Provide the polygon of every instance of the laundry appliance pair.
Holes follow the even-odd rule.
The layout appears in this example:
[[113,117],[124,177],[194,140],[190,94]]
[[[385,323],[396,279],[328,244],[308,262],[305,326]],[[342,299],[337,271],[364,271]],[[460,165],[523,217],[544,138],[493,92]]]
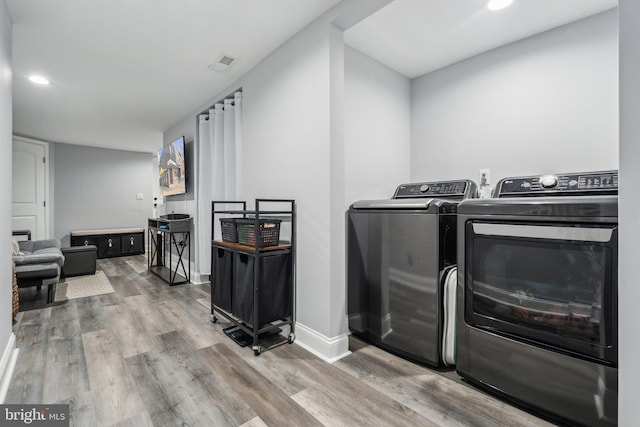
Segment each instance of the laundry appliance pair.
[[457,372],[469,382],[561,421],[587,425],[609,426],[617,423],[617,355],[618,175],[617,171],[518,177],[500,180],[491,199],[475,199],[476,187],[470,180],[399,185],[392,199],[354,202],[347,214],[347,251],[348,311],[350,330],[376,345],[410,359],[438,367],[456,365]]

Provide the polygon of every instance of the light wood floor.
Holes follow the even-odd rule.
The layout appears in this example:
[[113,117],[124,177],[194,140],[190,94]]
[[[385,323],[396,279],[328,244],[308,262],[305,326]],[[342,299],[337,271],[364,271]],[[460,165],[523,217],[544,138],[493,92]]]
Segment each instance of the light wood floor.
[[255,357],[249,348],[241,348],[222,333],[223,324],[212,324],[209,318],[209,285],[182,285],[171,287],[146,271],[146,257],[138,256],[99,260],[99,268],[106,273],[116,293],[45,305],[46,292],[36,293],[34,288],[21,291],[21,306],[27,310],[19,313],[14,328],[20,354],[5,403],[70,403],[71,426],[312,426],[316,425],[337,426],[542,426],[550,424],[463,383],[451,372],[437,372],[394,356],[352,337],[350,343],[352,354],[330,366],[295,344],[281,346]]

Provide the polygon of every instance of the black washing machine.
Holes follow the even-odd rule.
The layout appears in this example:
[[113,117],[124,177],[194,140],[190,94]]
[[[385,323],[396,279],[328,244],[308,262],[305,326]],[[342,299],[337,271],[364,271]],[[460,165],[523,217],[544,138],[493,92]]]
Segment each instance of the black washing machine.
[[618,171],[601,172],[519,177],[500,180],[493,199],[463,201],[458,208],[458,289],[456,369],[461,376],[474,383],[562,421],[592,426],[612,426],[617,424],[618,331]]
[[[457,206],[463,199],[476,196],[476,184],[467,180],[406,184],[398,186],[392,199],[358,201],[351,206],[347,213],[347,274],[349,327],[351,331],[380,347],[410,359],[437,366],[453,362],[453,329],[447,334],[443,282],[447,273],[455,275],[451,270],[456,263],[456,218]],[[455,305],[450,301],[448,324],[453,326]],[[449,352],[443,356],[443,339]]]

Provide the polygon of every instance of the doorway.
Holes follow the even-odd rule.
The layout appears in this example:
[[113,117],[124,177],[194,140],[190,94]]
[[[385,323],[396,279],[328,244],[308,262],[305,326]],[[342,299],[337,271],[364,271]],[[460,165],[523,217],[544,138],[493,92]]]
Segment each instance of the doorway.
[[47,239],[49,235],[48,225],[49,211],[48,206],[49,143],[18,137],[14,137],[12,148],[12,230],[30,230],[33,240]]

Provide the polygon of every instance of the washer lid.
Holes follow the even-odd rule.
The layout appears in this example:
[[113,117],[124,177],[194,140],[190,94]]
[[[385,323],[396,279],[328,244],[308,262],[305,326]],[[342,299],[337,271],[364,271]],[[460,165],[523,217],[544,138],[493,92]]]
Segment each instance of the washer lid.
[[366,200],[358,201],[352,204],[352,209],[412,209],[427,210],[435,199],[431,198],[416,198],[412,199],[406,198],[408,199],[394,199],[372,200]]
[[430,211],[434,213],[454,213],[460,202],[456,200],[428,199],[385,199],[381,200],[361,200],[352,204],[350,209],[355,210],[373,209],[384,210],[413,210]]

